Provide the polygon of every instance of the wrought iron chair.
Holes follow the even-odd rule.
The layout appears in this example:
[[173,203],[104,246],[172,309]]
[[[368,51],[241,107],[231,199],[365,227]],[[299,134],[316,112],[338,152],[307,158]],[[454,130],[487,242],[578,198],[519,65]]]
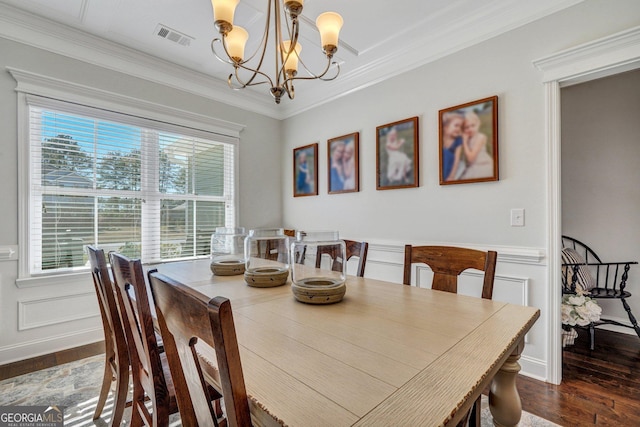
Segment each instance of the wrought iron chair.
[[594,299],[620,299],[632,325],[625,324],[612,319],[601,319],[596,322],[592,322],[588,327],[590,334],[590,349],[594,350],[594,340],[595,328],[603,325],[610,324],[630,328],[640,337],[640,328],[626,299],[633,295],[625,289],[631,265],[639,263],[634,261],[614,262],[602,262],[601,258],[586,244],[574,238],[563,235],[562,240],[563,247],[562,260],[562,278],[563,294],[573,294],[580,292]]

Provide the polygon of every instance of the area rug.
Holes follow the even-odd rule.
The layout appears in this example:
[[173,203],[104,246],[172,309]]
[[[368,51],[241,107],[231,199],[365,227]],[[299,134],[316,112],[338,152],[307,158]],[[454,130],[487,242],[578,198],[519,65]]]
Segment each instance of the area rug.
[[[94,425],[99,426],[108,426],[111,415],[112,399],[108,400],[101,418],[94,421],[92,418],[98,398],[104,365],[104,355],[99,355],[77,361],[8,379],[0,382],[0,406],[18,405],[23,406],[43,406],[56,405],[65,407],[64,425],[77,427]],[[519,427],[553,427],[558,425],[524,411]],[[492,427],[493,423],[486,396],[482,398],[482,427]],[[170,426],[180,426],[180,420],[178,415],[173,415],[170,421]],[[130,416],[130,409],[126,409],[124,419],[128,420]],[[123,421],[122,425],[127,426],[129,421]]]

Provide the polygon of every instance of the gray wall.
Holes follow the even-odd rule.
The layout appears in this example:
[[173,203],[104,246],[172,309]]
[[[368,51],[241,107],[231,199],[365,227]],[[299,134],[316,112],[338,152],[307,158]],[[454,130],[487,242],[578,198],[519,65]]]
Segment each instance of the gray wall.
[[[315,142],[319,143],[319,197],[292,198],[292,163],[286,161],[283,187],[285,225],[291,228],[339,230],[344,237],[368,240],[372,244],[366,274],[397,282],[402,280],[402,245],[406,243],[421,244],[437,243],[495,249],[499,252],[498,272],[500,287],[494,294],[495,299],[512,300],[520,295],[524,303],[541,308],[541,317],[530,333],[522,360],[524,372],[546,378],[548,334],[547,307],[550,296],[546,250],[548,246],[548,205],[550,184],[548,179],[545,125],[545,94],[541,73],[531,64],[534,60],[640,25],[640,1],[620,1],[588,0],[575,6],[439,60],[336,100],[285,121],[283,159],[290,159],[292,148]],[[496,182],[441,186],[438,179],[438,110],[494,95],[499,97],[499,130],[500,180]],[[376,127],[413,116],[420,117],[420,188],[376,191]],[[333,195],[327,194],[327,139],[360,131],[360,164],[361,192]],[[510,227],[511,208],[525,208],[525,227]]]
[[[569,87],[562,89],[562,232],[586,243],[606,262],[640,261],[640,161],[640,69],[629,72]],[[628,323],[628,318],[619,301],[599,301],[607,317],[613,317]],[[629,291],[640,297],[640,269],[636,266],[630,270],[628,285]],[[640,315],[640,298],[634,297],[628,300],[636,316]]]
[[[239,217],[238,224],[250,228],[282,224],[282,160],[280,156],[281,126],[280,121],[232,107],[174,89],[108,70],[8,40],[0,38],[0,154],[0,246],[19,244],[18,239],[18,174],[17,107],[16,82],[4,67],[11,67],[156,103],[245,125],[240,137],[239,160]],[[0,266],[0,364],[27,357],[102,339],[100,320],[92,284],[88,276],[83,280],[71,280],[64,285],[41,286],[17,289],[15,282],[18,269],[18,261],[1,261]],[[50,325],[19,330],[20,316],[30,317],[24,323],[34,325],[51,323]]]

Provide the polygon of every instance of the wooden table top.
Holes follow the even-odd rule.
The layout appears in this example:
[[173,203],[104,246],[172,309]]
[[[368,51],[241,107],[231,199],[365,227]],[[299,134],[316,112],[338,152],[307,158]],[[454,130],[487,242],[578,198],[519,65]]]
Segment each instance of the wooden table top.
[[309,305],[295,301],[289,284],[273,288],[254,288],[245,284],[242,276],[215,276],[210,272],[208,259],[159,265],[159,271],[200,291],[208,296],[223,296],[231,299],[247,391],[252,398],[252,413],[257,424],[276,425],[278,420],[290,426],[382,426],[397,425],[418,426],[455,425],[487,385],[539,316],[538,309],[363,278],[348,276],[346,295],[341,302],[329,305]]

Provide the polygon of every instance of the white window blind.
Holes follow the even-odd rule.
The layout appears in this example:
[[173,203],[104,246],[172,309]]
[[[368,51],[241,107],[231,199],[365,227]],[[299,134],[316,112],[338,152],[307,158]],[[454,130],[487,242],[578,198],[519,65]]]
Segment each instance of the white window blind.
[[209,255],[210,236],[218,226],[235,227],[235,167],[236,139],[212,133],[128,115],[36,97],[29,97],[30,226],[29,249],[30,275],[84,268],[88,264],[84,248],[89,244],[141,258],[145,262]]

